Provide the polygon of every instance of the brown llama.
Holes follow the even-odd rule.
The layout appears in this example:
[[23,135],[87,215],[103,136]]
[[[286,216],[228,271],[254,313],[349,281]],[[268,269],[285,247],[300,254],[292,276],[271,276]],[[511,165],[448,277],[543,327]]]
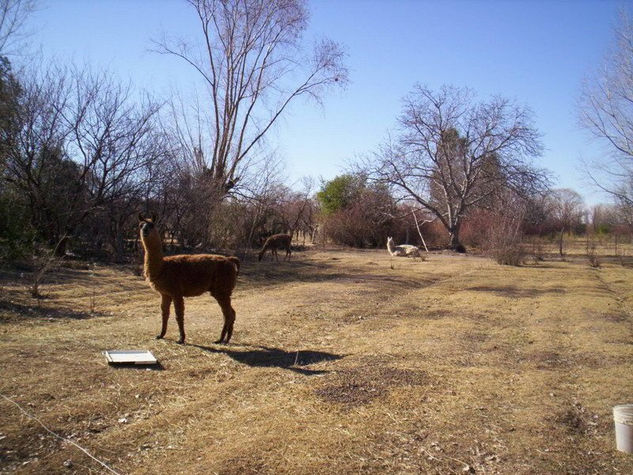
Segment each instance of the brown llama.
[[274,256],[278,263],[278,258],[277,249],[286,249],[286,254],[285,258],[290,259],[291,255],[291,242],[292,236],[289,234],[276,234],[267,238],[262,248],[258,254],[258,261],[261,261],[266,251],[269,249],[271,250],[271,255]]
[[155,222],[155,217],[148,219],[139,214],[140,237],[145,251],[144,262],[144,276],[152,288],[161,294],[162,325],[160,334],[155,338],[160,339],[165,335],[170,314],[170,307],[173,302],[180,335],[178,343],[185,344],[184,317],[185,308],[184,297],[198,296],[208,291],[217,301],[223,311],[224,323],[220,338],[216,343],[228,343],[231,337],[236,314],[231,305],[231,295],[236,283],[240,262],[237,257],[208,254],[163,256],[161,237]]

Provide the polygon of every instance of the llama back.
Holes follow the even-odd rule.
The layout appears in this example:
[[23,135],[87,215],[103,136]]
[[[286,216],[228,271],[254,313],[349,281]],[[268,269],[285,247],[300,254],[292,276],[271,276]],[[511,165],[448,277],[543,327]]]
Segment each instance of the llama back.
[[267,239],[262,250],[271,249],[282,249],[290,245],[291,240],[291,236],[287,234],[276,234],[267,238]]
[[160,289],[185,296],[197,296],[214,288],[214,293],[222,293],[230,295],[236,283],[239,266],[239,259],[210,254],[199,254],[195,255],[179,255],[165,257],[161,274],[156,286]]

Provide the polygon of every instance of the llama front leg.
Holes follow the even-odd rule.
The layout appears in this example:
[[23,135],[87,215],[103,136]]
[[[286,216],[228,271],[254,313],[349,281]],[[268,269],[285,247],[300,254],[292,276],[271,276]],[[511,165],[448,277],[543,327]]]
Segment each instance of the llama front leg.
[[167,329],[168,320],[170,315],[170,307],[172,300],[171,296],[163,294],[161,294],[161,299],[162,325],[160,334],[156,336],[157,339],[161,339],[165,336]]
[[228,344],[233,332],[233,327],[236,315],[234,310],[231,305],[230,297],[218,298],[217,296],[216,299],[222,310],[224,318],[224,323],[220,339],[214,343],[226,343]]
[[177,296],[173,298],[176,316],[176,318],[178,325],[180,334],[180,338],[178,341],[179,344],[184,344],[185,340],[184,319],[184,310],[185,312],[184,298],[181,296]]

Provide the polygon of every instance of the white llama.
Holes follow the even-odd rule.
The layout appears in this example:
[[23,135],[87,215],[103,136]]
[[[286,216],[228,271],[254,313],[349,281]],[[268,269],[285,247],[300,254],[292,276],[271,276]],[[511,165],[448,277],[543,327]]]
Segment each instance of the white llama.
[[391,256],[412,257],[421,257],[420,251],[418,247],[412,245],[404,244],[396,246],[394,242],[392,237],[387,237],[387,249]]

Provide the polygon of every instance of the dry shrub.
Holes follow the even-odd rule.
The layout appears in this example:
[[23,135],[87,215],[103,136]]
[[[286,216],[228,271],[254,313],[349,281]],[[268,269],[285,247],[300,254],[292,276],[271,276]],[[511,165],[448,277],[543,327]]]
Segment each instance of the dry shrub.
[[346,208],[332,213],[324,217],[324,228],[328,238],[336,243],[359,248],[383,246],[386,241],[386,236],[392,234],[398,223],[393,219],[380,212],[379,204],[360,201]]
[[586,255],[588,259],[590,266],[594,268],[600,268],[600,263],[597,255],[596,248],[596,243],[592,234],[588,234],[586,244]]
[[446,248],[448,245],[448,234],[445,228],[439,220],[428,223],[421,224],[421,231],[424,237],[426,243],[429,248]]
[[522,227],[524,212],[524,208],[518,199],[504,201],[504,206],[494,211],[481,211],[480,222],[487,222],[488,229],[482,245],[483,250],[499,264],[517,266],[522,264],[525,259],[525,250],[523,246],[523,232]]
[[492,246],[488,253],[500,264],[518,266],[524,262],[525,258],[525,253],[521,243],[522,236],[516,234],[501,226],[493,231],[490,242]]
[[483,249],[487,247],[490,231],[496,221],[496,214],[488,210],[478,209],[473,211],[465,218],[460,231],[460,240],[465,244],[474,248]]
[[531,236],[529,243],[530,252],[531,256],[535,263],[537,263],[545,260],[545,252],[544,243],[542,239],[538,236]]
[[493,249],[491,255],[495,258],[496,262],[502,265],[507,265],[518,266],[524,263],[525,258],[525,254],[520,243],[518,244],[511,242],[507,242]]

